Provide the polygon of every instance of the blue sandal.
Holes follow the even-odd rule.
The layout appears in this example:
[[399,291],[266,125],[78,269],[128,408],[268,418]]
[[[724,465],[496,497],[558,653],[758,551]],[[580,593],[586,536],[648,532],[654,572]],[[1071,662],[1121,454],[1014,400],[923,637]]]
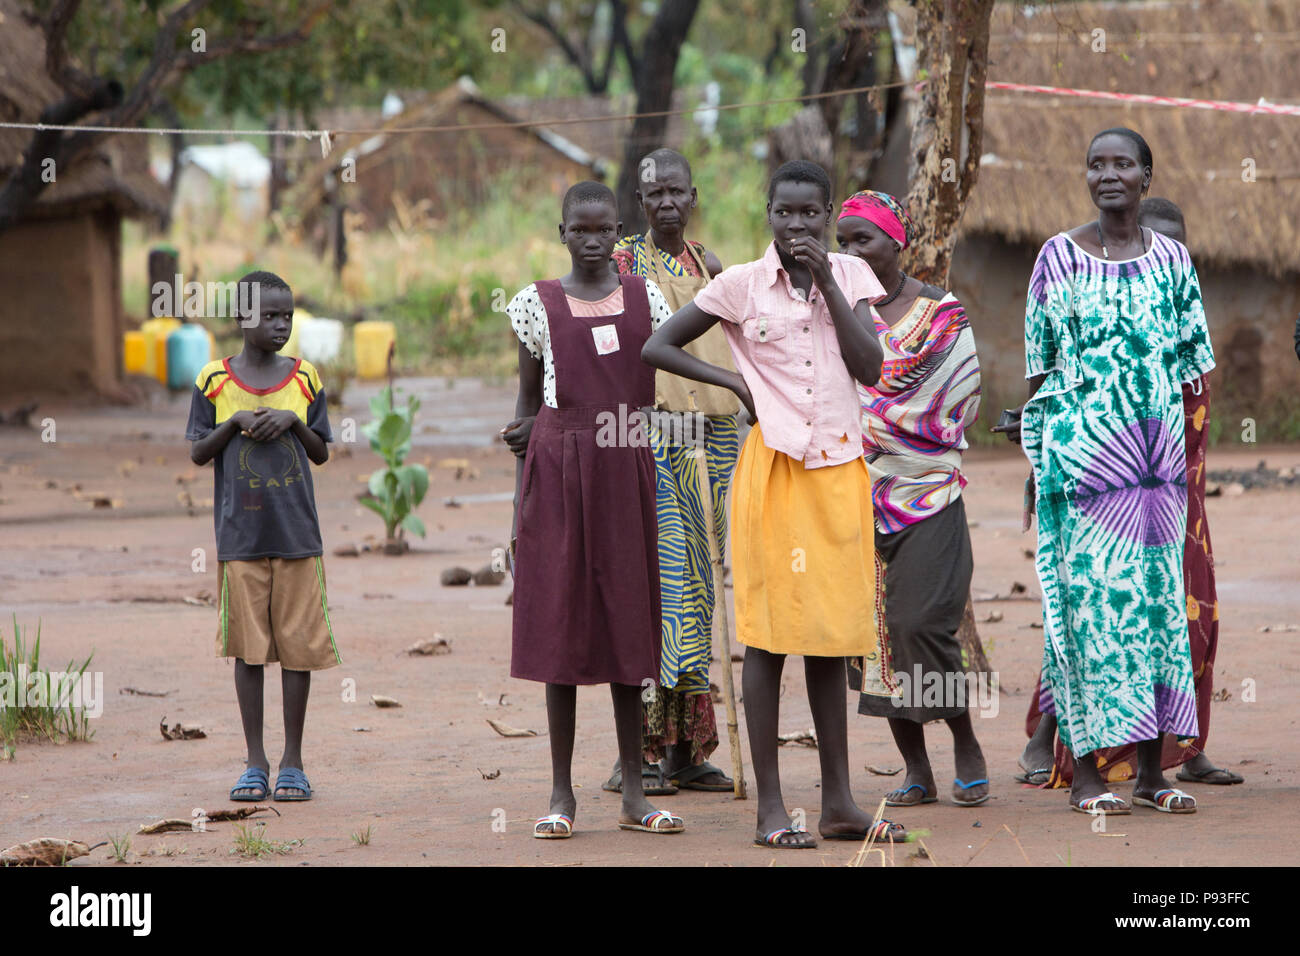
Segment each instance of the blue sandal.
[[[906,807],[937,802],[937,797],[929,794],[928,789],[922,784],[913,784],[903,788],[897,789],[888,793],[885,801],[887,806],[894,807]],[[914,789],[920,791],[921,796],[915,799],[909,798],[908,794]]]
[[[243,772],[230,793],[230,800],[242,802],[259,802],[267,799],[269,787],[269,780],[267,770],[259,767],[249,767]],[[238,790],[258,790],[256,795],[237,795]]]
[[[955,805],[972,807],[982,805],[990,799],[991,794],[987,791],[983,796],[970,800],[959,799],[954,790],[953,801]],[[981,784],[988,785],[989,781],[986,777],[966,783],[959,778],[954,778],[954,787],[963,791],[967,791]]]
[[[312,799],[312,791],[307,778],[300,768],[283,768],[277,778],[273,799],[278,802],[297,802],[308,801]],[[281,790],[301,790],[303,794],[291,794],[281,795]]]

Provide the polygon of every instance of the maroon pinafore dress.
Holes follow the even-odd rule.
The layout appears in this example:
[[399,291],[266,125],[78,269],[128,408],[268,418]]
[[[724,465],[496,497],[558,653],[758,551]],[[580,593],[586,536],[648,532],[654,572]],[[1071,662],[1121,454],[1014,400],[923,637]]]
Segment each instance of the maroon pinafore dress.
[[[652,328],[644,278],[622,275],[624,311],[615,315],[574,317],[558,279],[535,283],[547,316],[555,375],[557,408],[543,406],[536,418],[525,459],[517,528],[511,677],[565,685],[612,683],[632,685],[658,681],[661,621],[654,462],[650,446],[622,440],[645,432],[623,423],[640,408],[653,405],[655,373],[639,356]],[[598,349],[595,331],[614,325],[618,348],[605,331]]]

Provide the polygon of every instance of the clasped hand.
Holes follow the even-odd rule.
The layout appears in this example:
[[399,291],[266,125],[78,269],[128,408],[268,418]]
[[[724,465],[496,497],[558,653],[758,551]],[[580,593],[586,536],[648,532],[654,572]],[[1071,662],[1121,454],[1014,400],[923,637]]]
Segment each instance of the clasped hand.
[[265,406],[252,410],[240,410],[231,417],[242,434],[257,441],[269,441],[274,440],[293,427],[298,418],[294,411],[287,409],[274,409]]

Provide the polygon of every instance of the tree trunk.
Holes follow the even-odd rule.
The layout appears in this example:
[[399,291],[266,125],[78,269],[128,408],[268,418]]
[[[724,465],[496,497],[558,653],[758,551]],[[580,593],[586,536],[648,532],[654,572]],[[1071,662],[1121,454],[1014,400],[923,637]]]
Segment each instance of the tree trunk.
[[[856,94],[849,103],[849,96],[827,96],[812,101],[790,120],[768,132],[770,169],[792,159],[807,159],[825,167],[830,177],[838,199],[852,191],[865,179],[872,160],[880,150],[876,133],[877,115],[875,103],[884,101],[869,94]],[[812,33],[816,21],[806,0],[797,0],[795,7],[796,24],[808,32],[803,81],[804,94],[828,93],[877,83],[876,56],[878,33],[887,29],[887,0],[852,0],[838,22],[840,33],[831,43],[818,43]],[[852,109],[858,125],[852,136],[844,134],[845,117]],[[824,66],[817,65],[818,50],[827,47]]]
[[[268,215],[279,211],[283,196],[288,190],[288,175],[284,137],[272,134],[269,145],[270,171],[268,186]],[[268,123],[268,130],[275,131],[280,128],[280,115],[278,111],[273,113]]]
[[924,82],[912,123],[910,185],[907,205],[917,228],[909,272],[924,281],[946,286],[958,225],[977,177],[981,152],[990,19],[994,0],[934,0],[917,6],[918,78]]
[[[635,75],[636,102],[635,113],[641,113],[671,110],[675,71],[681,49],[699,5],[699,0],[663,0],[645,36]],[[638,186],[638,169],[641,158],[648,152],[663,145],[668,122],[667,116],[637,116],[625,142],[623,160],[616,189],[619,212],[624,224],[624,235],[643,232],[646,226],[641,208],[635,197]]]
[[[181,172],[181,157],[186,147],[185,138],[181,133],[167,136],[171,166],[167,183],[168,197],[167,209],[161,221],[159,231],[164,234],[170,231],[175,207],[176,194]],[[178,129],[182,127],[181,117],[172,103],[166,99],[159,99],[154,111],[168,127]]]
[[[876,65],[877,38],[882,31],[887,31],[887,0],[852,0],[839,21],[840,35],[829,51],[819,87],[822,93],[873,85],[878,81]],[[847,196],[846,185],[864,175],[877,145],[875,131],[877,116],[873,101],[884,102],[868,94],[856,94],[851,100],[846,96],[824,97],[818,103],[831,137],[833,152],[832,165],[827,167],[837,191]],[[844,120],[850,109],[855,113],[856,127],[853,136],[844,135]]]
[[[918,78],[924,81],[912,123],[910,185],[907,203],[916,227],[916,238],[910,245],[908,272],[925,281],[946,288],[959,222],[977,177],[981,152],[990,19],[995,0],[934,0],[917,6]],[[968,668],[976,672],[991,672],[977,630],[969,596],[958,636]]]

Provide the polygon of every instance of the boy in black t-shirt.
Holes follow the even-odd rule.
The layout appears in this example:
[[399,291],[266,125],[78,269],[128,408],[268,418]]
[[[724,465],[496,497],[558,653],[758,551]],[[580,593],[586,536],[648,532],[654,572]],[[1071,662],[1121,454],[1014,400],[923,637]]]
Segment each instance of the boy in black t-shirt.
[[263,744],[263,692],[264,664],[281,662],[286,744],[273,794],[275,801],[311,800],[312,790],[302,768],[301,745],[312,671],[341,663],[328,615],[320,533],[308,460],[318,465],[327,461],[330,435],[325,394],[316,370],[307,361],[279,355],[292,329],[293,295],[285,281],[268,272],[253,272],[239,280],[237,298],[245,347],[240,354],[206,364],[196,379],[186,437],[192,442],[191,457],[198,466],[214,460],[214,513],[219,565],[219,623],[216,655],[235,658],[235,684],[248,751],[247,768],[229,794],[233,801],[265,801],[269,790],[269,763]]

